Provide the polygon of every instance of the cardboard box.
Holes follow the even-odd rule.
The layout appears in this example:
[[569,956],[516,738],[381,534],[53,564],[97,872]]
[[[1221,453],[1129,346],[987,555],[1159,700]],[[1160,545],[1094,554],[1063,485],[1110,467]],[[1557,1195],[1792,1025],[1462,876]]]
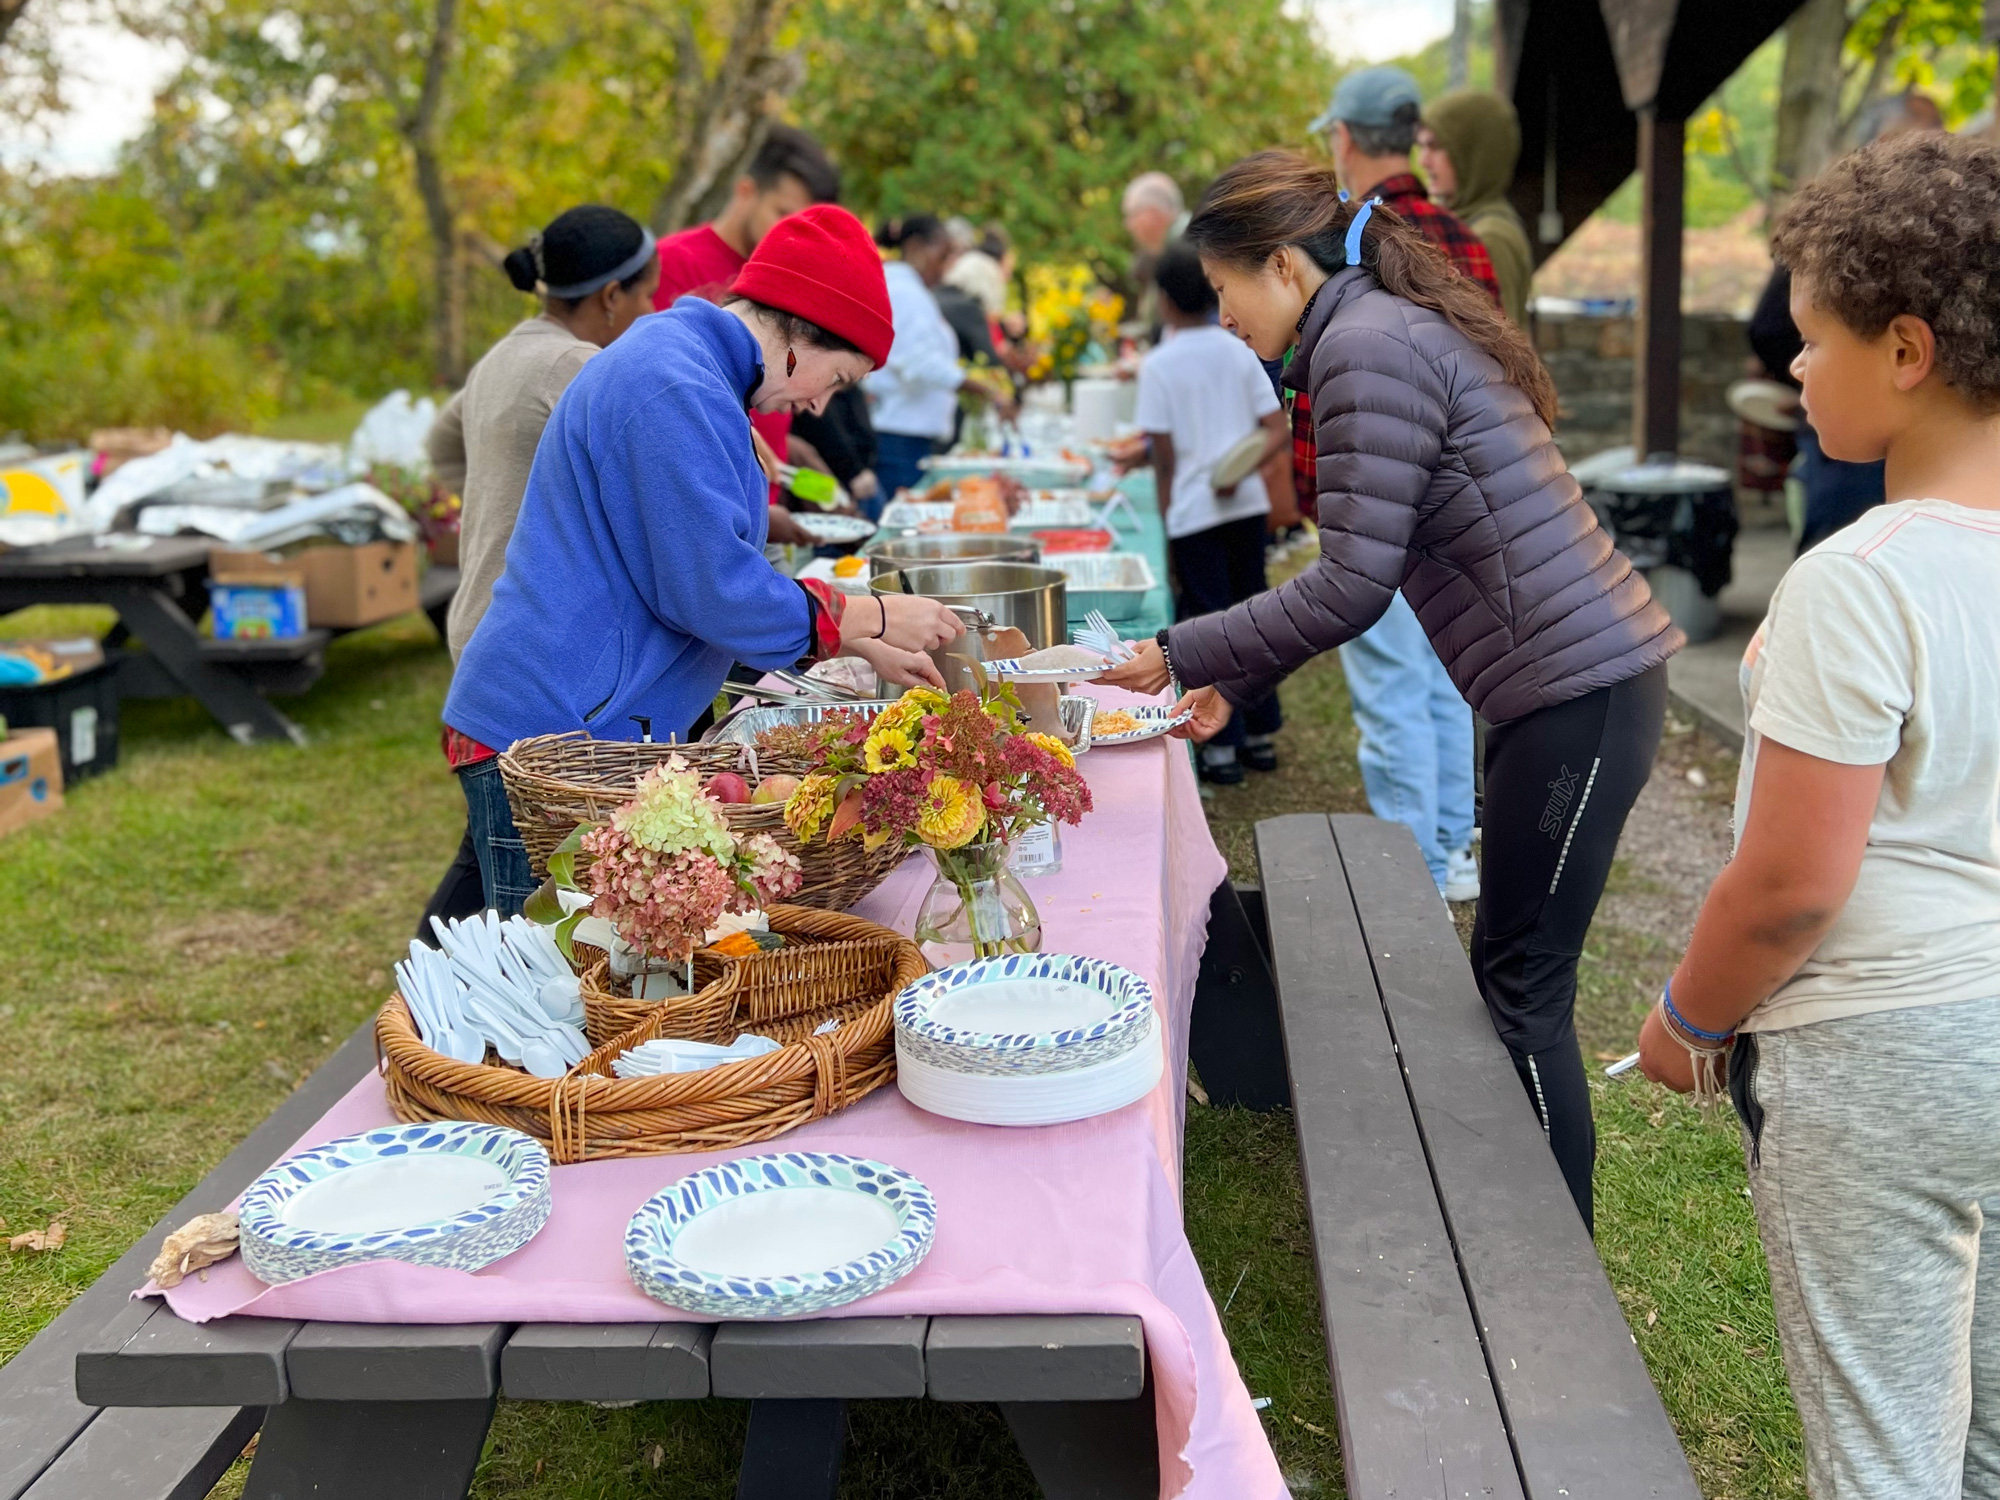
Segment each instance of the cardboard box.
[[59,749],[55,731],[45,728],[21,729],[0,742],[0,837],[60,810],[63,804]]
[[304,581],[295,574],[248,578],[232,573],[209,578],[213,632],[216,640],[291,640],[303,636],[307,630],[308,604]]
[[302,579],[309,625],[347,630],[389,619],[419,608],[416,543],[376,542],[357,547],[331,545],[310,547],[286,558],[254,552],[213,551],[210,558],[211,576],[241,582],[269,579]]

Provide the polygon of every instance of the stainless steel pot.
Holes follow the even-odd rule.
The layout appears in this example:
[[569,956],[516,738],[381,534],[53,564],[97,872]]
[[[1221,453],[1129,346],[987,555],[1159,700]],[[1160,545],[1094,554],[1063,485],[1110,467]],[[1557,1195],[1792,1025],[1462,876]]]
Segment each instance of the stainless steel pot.
[[1039,545],[1031,536],[984,533],[949,533],[932,535],[900,536],[877,535],[862,551],[870,560],[872,577],[899,567],[916,564],[987,561],[1039,562]]
[[[1031,652],[1067,641],[1066,575],[1057,569],[1016,562],[977,562],[973,563],[916,564],[877,573],[869,586],[877,593],[908,593],[929,597],[965,613],[975,611],[987,618],[994,627],[1017,627],[1026,636]],[[983,629],[969,627],[965,636],[930,654],[951,692],[976,686],[966,658],[988,660]]]

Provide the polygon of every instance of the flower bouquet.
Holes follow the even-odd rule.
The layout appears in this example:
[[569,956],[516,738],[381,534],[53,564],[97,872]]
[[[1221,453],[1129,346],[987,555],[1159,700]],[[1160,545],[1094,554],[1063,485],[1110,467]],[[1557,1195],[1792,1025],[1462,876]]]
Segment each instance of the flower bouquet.
[[785,803],[785,823],[801,843],[856,837],[872,850],[892,840],[907,848],[923,848],[935,864],[937,879],[919,914],[916,937],[934,963],[1037,950],[1041,928],[1031,900],[1006,868],[1010,845],[1025,830],[1052,819],[1074,824],[1091,808],[1091,794],[1065,744],[1049,734],[1024,732],[1010,687],[987,699],[967,689],[952,696],[917,687],[870,719],[858,720],[822,742],[817,765]]
[[1026,378],[1032,381],[1050,380],[1073,381],[1081,367],[1107,359],[1117,347],[1117,327],[1123,312],[1123,299],[1098,284],[1089,269],[1081,264],[1064,267],[1036,266],[1027,270],[1029,339],[1040,351]]
[[[544,920],[559,913],[558,938],[567,953],[574,924],[588,913],[609,921],[625,945],[637,954],[642,975],[653,962],[683,966],[726,914],[745,914],[794,894],[803,881],[800,861],[767,833],[737,837],[725,823],[719,802],[683,758],[675,754],[640,778],[633,797],[602,824],[580,824],[549,860],[552,885],[589,896],[589,904],[562,914],[555,893],[539,894],[529,916]],[[591,861],[579,876],[576,855],[589,855]]]

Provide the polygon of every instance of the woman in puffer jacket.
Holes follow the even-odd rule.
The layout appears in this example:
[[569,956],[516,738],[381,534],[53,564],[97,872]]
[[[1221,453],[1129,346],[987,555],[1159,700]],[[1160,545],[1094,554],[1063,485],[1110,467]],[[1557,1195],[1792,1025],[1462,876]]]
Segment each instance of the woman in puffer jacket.
[[1493,1023],[1511,1053],[1581,1214],[1590,1223],[1594,1128],[1573,1018],[1576,965],[1626,817],[1648,775],[1664,721],[1667,661],[1684,639],[1597,522],[1551,438],[1556,391],[1530,344],[1490,300],[1392,212],[1343,201],[1331,170],[1293,153],[1269,151],[1235,164],[1210,187],[1185,233],[1220,294],[1221,321],[1268,361],[1296,348],[1285,382],[1310,394],[1316,438],[1320,558],[1301,576],[1226,611],[1174,625],[1106,681],[1153,693],[1177,679],[1196,717],[1185,732],[1206,740],[1241,706],[1262,701],[1290,671],[1368,630],[1401,589],[1461,692],[1490,725],[1485,762],[1484,869],[1471,957]]

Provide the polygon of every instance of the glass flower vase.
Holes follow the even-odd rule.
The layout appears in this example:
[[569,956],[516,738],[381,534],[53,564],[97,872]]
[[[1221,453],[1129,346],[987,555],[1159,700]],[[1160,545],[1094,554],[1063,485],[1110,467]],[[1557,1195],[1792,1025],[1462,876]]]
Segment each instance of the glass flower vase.
[[633,999],[661,1000],[693,993],[692,955],[677,959],[657,956],[629,948],[621,937],[614,937],[609,956],[609,971],[614,978],[625,981]]
[[974,959],[1040,951],[1041,921],[1032,899],[1009,868],[1009,847],[1001,841],[990,841],[947,850],[925,847],[937,875],[918,912],[914,937],[928,961],[938,967]]

